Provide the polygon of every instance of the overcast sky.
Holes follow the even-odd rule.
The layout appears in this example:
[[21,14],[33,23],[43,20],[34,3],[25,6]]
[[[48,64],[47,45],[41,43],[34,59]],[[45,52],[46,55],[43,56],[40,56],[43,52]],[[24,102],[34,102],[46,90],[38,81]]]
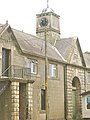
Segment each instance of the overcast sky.
[[[59,15],[60,15],[60,22],[61,38],[71,37],[76,36],[78,36],[81,47],[81,48],[83,52],[88,51],[90,52],[90,0],[49,0],[49,5],[54,11],[56,13]],[[0,0],[0,23],[4,24],[6,21],[7,20],[11,27],[19,30],[23,30],[24,32],[29,33],[35,35],[36,33],[36,14],[41,12],[40,11],[44,8],[46,8],[47,4],[47,0]]]

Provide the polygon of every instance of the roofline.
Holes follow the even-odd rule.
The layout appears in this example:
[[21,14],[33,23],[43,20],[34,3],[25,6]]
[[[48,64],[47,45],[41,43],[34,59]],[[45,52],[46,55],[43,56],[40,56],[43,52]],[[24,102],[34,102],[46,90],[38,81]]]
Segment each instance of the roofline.
[[86,64],[84,58],[83,53],[81,49],[81,48],[78,37],[77,36],[77,41],[75,42],[78,42],[80,53],[81,51],[81,56],[83,61],[82,62],[85,67],[86,67]]
[[[26,54],[39,57],[41,58],[45,58],[46,57],[38,54],[34,54],[32,55],[31,53],[27,53],[27,51],[22,50],[14,34],[12,29],[9,24],[6,23],[6,27],[5,28],[3,32],[2,30],[2,35],[6,30],[7,29],[10,27],[12,33],[17,44],[21,53],[24,54]],[[62,61],[58,59],[55,59],[48,57],[49,61],[50,60],[56,61],[62,63],[66,65],[70,65],[76,67],[82,68],[85,69],[89,69],[90,71],[90,68],[86,68],[86,66],[81,66],[72,64],[62,60]],[[32,35],[35,37],[37,36]],[[75,40],[78,40],[78,36],[77,39]],[[81,49],[80,50],[82,53]],[[79,43],[79,41],[77,42]],[[28,33],[27,32],[27,34],[28,34]],[[81,44],[79,44],[79,45],[80,45]]]
[[50,14],[52,14],[57,17],[61,17],[59,15],[51,11],[49,12],[43,12],[35,15],[38,17],[43,16]]
[[77,40],[78,37],[77,36],[74,36],[70,37],[60,38],[60,40],[64,40],[67,39],[65,40],[69,39],[73,39]]
[[77,65],[69,63],[66,63],[66,65],[70,65],[74,67],[83,68],[81,69],[86,69],[86,67],[84,66]]
[[[34,54],[30,53],[26,52],[28,51],[23,50],[22,53],[26,55],[31,55],[35,57],[39,57],[40,58],[45,59],[45,56],[33,53]],[[63,63],[64,65],[65,63],[65,61],[57,59],[56,59],[49,57],[47,58],[50,60],[51,60]]]
[[1,38],[3,34],[10,25],[6,23],[6,24],[3,25],[4,27],[1,32],[0,35]]
[[[61,63],[67,66],[68,65],[69,66],[81,68],[85,70],[87,68],[83,66],[82,66],[69,63],[68,62],[55,59],[48,57],[48,59],[56,62]],[[28,51],[22,51],[23,54],[27,55],[31,55],[35,57],[39,57],[40,58],[45,59],[45,56],[36,54],[28,53],[26,52]]]
[[88,91],[86,91],[80,94],[83,95],[81,96],[86,95],[90,94],[90,90]]

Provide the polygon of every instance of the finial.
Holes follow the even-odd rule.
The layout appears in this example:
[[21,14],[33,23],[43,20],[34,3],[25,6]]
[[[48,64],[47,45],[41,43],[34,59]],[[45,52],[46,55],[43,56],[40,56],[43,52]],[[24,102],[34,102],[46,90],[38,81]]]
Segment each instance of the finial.
[[6,24],[8,25],[8,20],[6,20]]
[[47,0],[47,8],[49,8],[49,0]]

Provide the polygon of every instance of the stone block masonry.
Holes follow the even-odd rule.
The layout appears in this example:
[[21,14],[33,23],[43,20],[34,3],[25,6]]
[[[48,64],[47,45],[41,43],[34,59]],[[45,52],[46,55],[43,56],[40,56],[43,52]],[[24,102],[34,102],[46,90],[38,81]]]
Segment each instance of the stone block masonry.
[[11,107],[12,105],[11,110],[11,120],[19,120],[19,82],[12,82],[11,85],[11,105],[12,103]]
[[31,83],[27,83],[27,96],[28,108],[28,118],[29,120],[33,120],[33,84]]

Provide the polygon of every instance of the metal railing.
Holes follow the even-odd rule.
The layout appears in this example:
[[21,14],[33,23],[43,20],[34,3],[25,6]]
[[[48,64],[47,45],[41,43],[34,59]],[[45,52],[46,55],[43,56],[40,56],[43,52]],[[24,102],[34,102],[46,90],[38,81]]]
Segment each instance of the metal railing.
[[10,66],[3,71],[5,72],[2,72],[2,76],[10,77],[14,78],[18,78],[22,79],[26,78],[30,79],[31,75],[31,69],[29,68],[22,67],[20,66],[12,65]]

